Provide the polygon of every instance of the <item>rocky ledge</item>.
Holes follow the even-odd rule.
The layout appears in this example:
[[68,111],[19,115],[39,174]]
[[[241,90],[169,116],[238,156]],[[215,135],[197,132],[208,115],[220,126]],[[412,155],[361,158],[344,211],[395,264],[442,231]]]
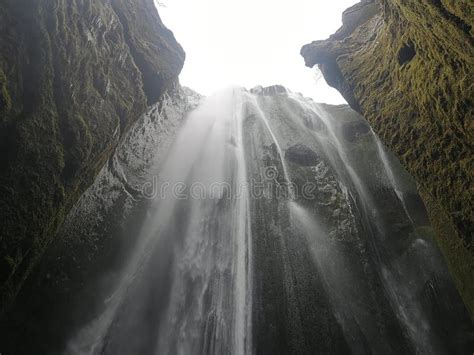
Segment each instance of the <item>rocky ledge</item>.
[[474,314],[474,248],[471,241],[474,231],[473,211],[474,165],[473,143],[474,139],[473,103],[474,83],[474,40],[473,36],[474,6],[471,0],[363,0],[343,13],[343,26],[327,40],[316,41],[303,47],[301,52],[308,67],[318,64],[328,83],[339,90],[353,108],[362,113],[385,144],[392,150],[415,179],[426,205],[439,242],[460,291],[472,315]]

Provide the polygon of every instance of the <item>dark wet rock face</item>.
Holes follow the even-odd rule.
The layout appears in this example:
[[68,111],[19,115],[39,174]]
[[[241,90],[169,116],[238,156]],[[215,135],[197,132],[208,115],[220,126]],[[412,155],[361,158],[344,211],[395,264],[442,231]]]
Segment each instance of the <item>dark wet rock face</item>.
[[[26,354],[150,354],[196,353],[295,354],[317,353],[326,354],[372,353],[376,354],[461,353],[468,349],[473,327],[432,237],[433,232],[412,179],[370,130],[346,139],[347,127],[367,127],[362,117],[346,105],[336,106],[320,104],[296,94],[265,89],[254,94],[238,87],[207,98],[193,111],[202,98],[187,88],[170,90],[130,128],[94,181],[70,211],[52,243],[22,289],[10,313],[0,321],[0,343],[5,353]],[[208,198],[149,195],[148,183],[156,181],[157,192],[169,182],[226,182],[220,195]],[[306,129],[311,121],[318,130]],[[249,186],[242,195],[241,186]],[[235,190],[239,195],[226,194]]]
[[162,24],[152,0],[114,0],[110,1],[64,0],[17,0],[0,2],[0,212],[0,304],[5,307],[15,296],[23,282],[47,246],[69,210],[94,179],[130,127],[146,110],[147,106],[160,101],[163,94],[174,86],[184,61],[184,53],[170,31]]
[[318,159],[318,155],[308,147],[302,144],[298,144],[288,148],[286,151],[285,156],[286,159],[296,164],[304,166],[313,166],[317,165]]
[[264,87],[260,86],[254,87],[249,91],[253,94],[264,96],[285,95],[289,92],[288,91],[284,86],[280,85],[274,85],[272,86]]
[[316,41],[303,47],[301,52],[308,66],[319,65],[328,83],[339,90],[353,108],[363,114],[374,130],[416,180],[436,232],[437,238],[465,301],[473,315],[474,309],[474,256],[472,241],[474,230],[472,214],[474,207],[472,196],[474,156],[472,146],[474,132],[472,82],[474,71],[473,2],[468,0],[404,1],[364,0],[343,12],[343,26],[327,40]]
[[361,136],[366,135],[370,130],[370,129],[369,125],[365,122],[355,122],[353,123],[348,123],[343,126],[343,131],[342,133],[345,139],[351,142],[354,141],[358,140]]

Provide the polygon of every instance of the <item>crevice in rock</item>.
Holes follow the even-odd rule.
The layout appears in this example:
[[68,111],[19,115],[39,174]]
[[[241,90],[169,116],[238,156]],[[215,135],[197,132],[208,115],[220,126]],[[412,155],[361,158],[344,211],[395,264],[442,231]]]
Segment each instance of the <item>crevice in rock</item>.
[[345,79],[341,72],[336,60],[332,60],[318,65],[325,78],[327,83],[332,87],[340,91],[342,95],[346,100],[353,110],[361,113],[361,108],[358,101],[354,96],[353,89],[348,83]]
[[398,62],[400,66],[404,65],[411,61],[415,56],[416,54],[416,50],[414,45],[412,41],[407,41],[409,42],[405,43],[399,51],[398,56]]

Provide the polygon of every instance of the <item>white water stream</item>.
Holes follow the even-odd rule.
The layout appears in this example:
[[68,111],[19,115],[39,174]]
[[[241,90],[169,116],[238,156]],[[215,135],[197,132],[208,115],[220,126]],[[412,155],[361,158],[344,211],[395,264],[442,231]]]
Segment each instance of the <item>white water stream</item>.
[[[157,168],[157,184],[145,221],[136,236],[137,242],[124,264],[120,280],[103,296],[102,310],[69,340],[65,353],[70,354],[219,354],[286,353],[442,353],[450,344],[439,339],[441,327],[427,311],[432,300],[421,297],[428,283],[432,290],[438,282],[448,291],[453,287],[445,277],[444,265],[430,238],[419,235],[403,194],[404,187],[380,142],[370,130],[355,142],[346,141],[341,133],[341,125],[364,122],[353,113],[344,119],[336,116],[342,109],[317,104],[300,96],[281,90],[250,92],[240,88],[230,88],[208,98],[188,117],[163,165]],[[255,179],[268,179],[263,168],[275,168],[292,191],[283,201],[275,194],[274,185],[264,185],[265,195],[255,195]],[[315,184],[314,196],[301,195],[301,186]],[[387,179],[377,179],[375,171],[384,171]]]

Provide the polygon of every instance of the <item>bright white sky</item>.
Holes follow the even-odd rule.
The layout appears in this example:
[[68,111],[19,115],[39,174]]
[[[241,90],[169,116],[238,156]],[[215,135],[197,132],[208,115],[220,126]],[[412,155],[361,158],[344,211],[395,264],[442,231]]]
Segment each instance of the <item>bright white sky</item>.
[[265,86],[277,84],[283,85],[295,92],[300,92],[316,101],[336,104],[345,102],[337,91],[329,87],[323,79],[317,80],[316,69],[310,69],[305,67],[303,58],[299,54],[301,46],[314,40],[326,38],[341,26],[341,15],[344,10],[358,1],[354,0],[193,0],[159,0],[166,7],[158,6],[159,14],[166,26],[174,32],[175,36],[186,52],[186,61],[180,77],[181,84],[189,87],[205,95],[230,85],[237,85],[249,88],[259,85]]

